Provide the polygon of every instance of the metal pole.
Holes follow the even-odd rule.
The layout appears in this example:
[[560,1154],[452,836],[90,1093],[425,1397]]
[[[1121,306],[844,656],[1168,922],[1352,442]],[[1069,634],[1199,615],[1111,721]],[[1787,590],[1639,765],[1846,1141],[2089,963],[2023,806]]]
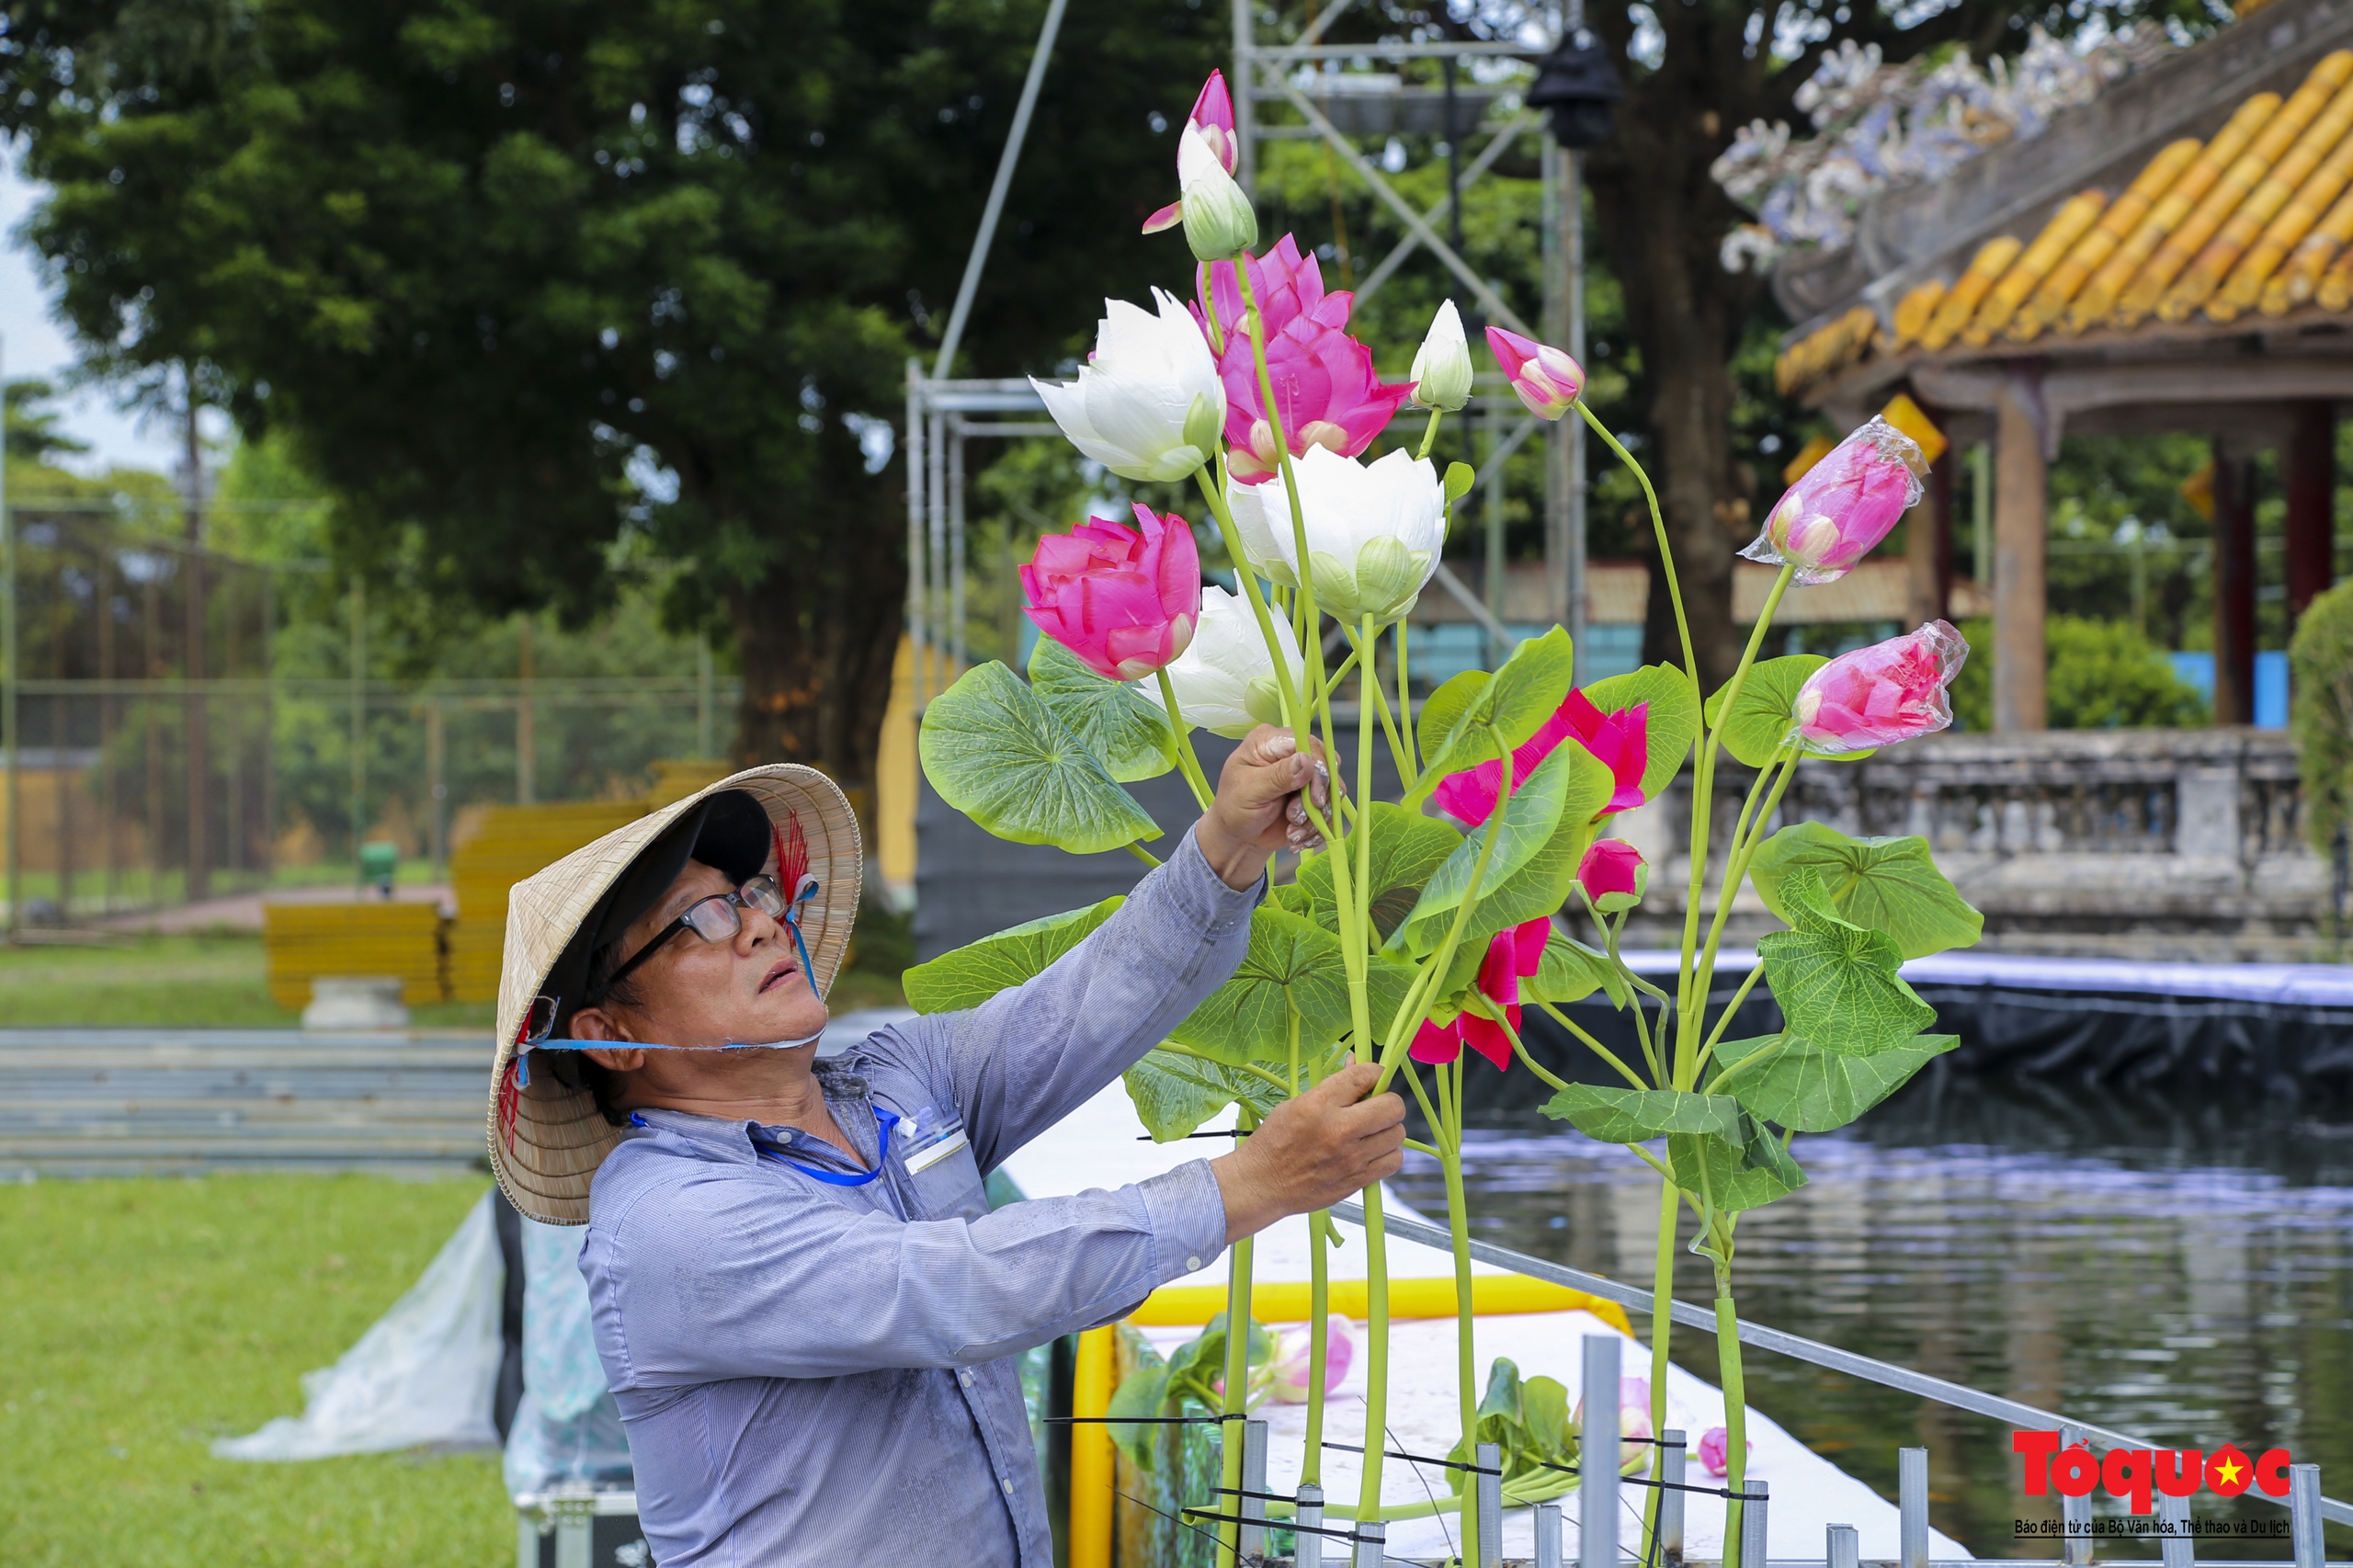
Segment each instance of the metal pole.
[[[1267,1490],[1267,1476],[1268,1426],[1265,1420],[1252,1420],[1244,1424],[1240,1489],[1245,1493],[1261,1494]],[[1245,1558],[1264,1555],[1267,1542],[1267,1530],[1263,1523],[1245,1523],[1238,1528],[1237,1551]],[[1245,1520],[1263,1521],[1266,1517],[1264,1498],[1247,1494],[1236,1499],[1240,1506],[1234,1511]]]
[[696,642],[697,660],[697,756],[707,759],[715,757],[713,699],[713,660],[707,637],[699,635]]
[[1928,1449],[1921,1447],[1899,1449],[1899,1568],[1927,1568],[1928,1558]]
[[[2091,1504],[2088,1493],[2080,1496],[2062,1495],[2061,1504],[2063,1531],[2060,1561],[2075,1568],[2084,1568],[2092,1562]],[[2063,1449],[2081,1445],[2087,1447],[2087,1435],[2081,1427],[2063,1425],[2061,1438]]]
[[1349,1568],[1385,1568],[1385,1522],[1358,1520],[1352,1528],[1357,1537]]
[[351,588],[349,670],[350,736],[350,786],[349,816],[355,881],[363,879],[359,851],[365,826],[365,605],[364,577],[355,573]]
[[1619,1544],[1618,1522],[1620,1454],[1620,1340],[1614,1335],[1584,1336],[1582,1368],[1583,1420],[1580,1426],[1580,1568],[1618,1568]]
[[960,414],[950,419],[949,458],[949,642],[951,668],[961,671],[966,660],[966,609],[965,421]]
[[[1540,172],[1544,298],[1540,335],[1549,342],[1563,343],[1567,338],[1569,275],[1563,242],[1568,227],[1563,219],[1566,177],[1562,169],[1566,155],[1549,134],[1541,139]],[[1569,480],[1568,418],[1553,422],[1546,433],[1543,549],[1546,618],[1565,627],[1567,622],[1567,517]]]
[[[7,506],[5,488],[5,460],[0,460],[0,746],[6,752],[6,865],[8,905],[6,929],[12,937],[22,924],[22,822],[20,779],[20,736],[18,723],[19,671],[17,619],[17,587],[16,537],[13,513]],[[5,344],[0,342],[0,361],[5,359]]]
[[516,754],[517,803],[527,805],[536,803],[536,741],[533,695],[534,676],[533,618],[527,614],[521,619],[518,653],[518,684],[516,709]]
[[2291,1538],[2295,1568],[2325,1568],[2325,1540],[2320,1506],[2322,1496],[2319,1466],[2313,1462],[2290,1465]]
[[446,876],[447,846],[446,727],[443,705],[437,699],[427,701],[426,710],[430,841],[429,855],[434,881],[438,884]]
[[925,549],[926,487],[927,460],[925,446],[926,420],[923,376],[918,361],[911,357],[907,362],[907,400],[905,449],[908,502],[907,584],[907,627],[911,657],[910,678],[911,705],[918,715],[926,704],[926,589],[927,566]]
[[1482,1469],[1474,1475],[1479,1557],[1479,1568],[1502,1568],[1500,1541],[1502,1524],[1501,1472],[1502,1458],[1500,1444],[1480,1443],[1474,1447],[1474,1462]]
[[1320,1485],[1303,1482],[1297,1490],[1295,1522],[1302,1528],[1295,1536],[1294,1568],[1322,1568],[1324,1538],[1314,1532],[1324,1525],[1324,1493]]
[[[928,508],[926,551],[930,579],[926,586],[929,605],[928,633],[936,663],[947,646],[945,619],[948,607],[946,415],[934,412],[928,419],[927,451],[930,472],[927,485]],[[926,673],[944,675],[944,670]]]
[[1563,1551],[1563,1521],[1561,1508],[1555,1504],[1547,1503],[1535,1506],[1533,1516],[1535,1568],[1564,1568]]
[[2195,1568],[2195,1542],[2188,1533],[2190,1514],[2188,1497],[2160,1495],[2156,1501],[2162,1568]]
[[[1505,613],[1504,588],[1506,577],[1506,528],[1504,485],[1499,476],[1484,489],[1486,580],[1483,600],[1491,620],[1501,624]],[[1490,405],[1479,419],[1487,431],[1485,462],[1496,463],[1505,437],[1506,412],[1499,406]],[[1490,632],[1486,638],[1488,667],[1496,669],[1510,652],[1504,640]]]
[[1748,1478],[1744,1488],[1748,1497],[1742,1503],[1741,1546],[1741,1568],[1768,1568],[1768,1517],[1769,1484],[1763,1480]]
[[[1563,595],[1566,613],[1563,623],[1572,639],[1578,680],[1591,678],[1586,650],[1587,618],[1586,464],[1586,428],[1580,417],[1565,416],[1558,423],[1566,447]],[[1565,346],[1572,358],[1582,367],[1586,358],[1581,171],[1577,154],[1563,149],[1560,160],[1563,172],[1562,244],[1565,260],[1567,330]],[[1571,28],[1582,26],[1582,3],[1571,0]]]
[[1232,16],[1233,77],[1229,88],[1235,116],[1238,157],[1237,178],[1245,194],[1255,202],[1256,165],[1256,133],[1255,51],[1252,6],[1256,0],[1233,0]]
[[1659,1480],[1669,1484],[1660,1492],[1657,1519],[1660,1561],[1672,1564],[1681,1562],[1684,1554],[1685,1494],[1677,1488],[1684,1483],[1687,1451],[1684,1429],[1665,1429],[1659,1434],[1662,1441]]
[[1859,1531],[1853,1525],[1831,1524],[1825,1529],[1825,1568],[1859,1568]]
[[1027,133],[1048,62],[1068,0],[1051,0],[998,165],[933,370],[934,379],[947,378],[964,330],[1011,180]]
[[186,409],[184,440],[188,476],[185,517],[184,608],[187,643],[184,657],[186,805],[188,824],[186,902],[195,903],[209,897],[211,864],[209,715],[206,694],[208,624],[205,560],[202,545],[203,481],[196,391],[191,371],[183,364]]

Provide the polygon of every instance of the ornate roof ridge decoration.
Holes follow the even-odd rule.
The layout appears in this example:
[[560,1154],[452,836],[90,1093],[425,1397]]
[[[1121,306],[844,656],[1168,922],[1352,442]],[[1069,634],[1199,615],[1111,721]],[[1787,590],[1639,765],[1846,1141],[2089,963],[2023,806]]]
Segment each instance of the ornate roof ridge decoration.
[[[1838,299],[1799,331],[1777,360],[1776,382],[1785,393],[1826,394],[1829,382],[1877,385],[1915,368],[2118,344],[2200,339],[2341,319],[2353,306],[2353,6],[2341,0],[2281,0],[2264,16],[2263,34],[2239,25],[2177,58],[2161,114],[2149,103],[2096,105],[2081,112],[2093,119],[2123,109],[2113,140],[2075,134],[2075,159],[2008,171],[2053,189],[2029,207],[2003,210],[1998,188],[1970,193],[1989,213],[1986,222],[1949,225],[1946,252],[1845,274]],[[2275,67],[2260,91],[2245,92],[2269,58]]]

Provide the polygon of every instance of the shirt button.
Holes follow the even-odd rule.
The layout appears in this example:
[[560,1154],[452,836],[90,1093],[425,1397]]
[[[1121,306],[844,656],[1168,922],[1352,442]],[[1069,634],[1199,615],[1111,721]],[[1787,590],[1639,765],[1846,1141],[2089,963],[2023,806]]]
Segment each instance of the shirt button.
[[972,1373],[967,1369],[959,1372],[959,1381],[966,1388],[973,1387],[974,1380]]
[[1002,1488],[1006,1494],[1011,1495],[1014,1490],[1014,1485],[1010,1478],[1003,1478],[1001,1482]]
[[1198,1256],[1188,1256],[1186,1266],[1188,1271],[1198,1271],[1201,1267],[1201,1262]]

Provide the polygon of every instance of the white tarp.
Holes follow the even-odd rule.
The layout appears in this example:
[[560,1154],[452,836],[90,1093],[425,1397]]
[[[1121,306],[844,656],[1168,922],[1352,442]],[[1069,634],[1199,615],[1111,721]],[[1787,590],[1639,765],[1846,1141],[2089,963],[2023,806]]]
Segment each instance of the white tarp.
[[497,1447],[491,1413],[501,1355],[500,1310],[505,1274],[486,1192],[414,1286],[331,1368],[306,1372],[301,1381],[307,1408],[300,1417],[280,1416],[245,1437],[216,1440],[211,1449],[217,1457],[252,1460],[297,1460],[420,1447]]

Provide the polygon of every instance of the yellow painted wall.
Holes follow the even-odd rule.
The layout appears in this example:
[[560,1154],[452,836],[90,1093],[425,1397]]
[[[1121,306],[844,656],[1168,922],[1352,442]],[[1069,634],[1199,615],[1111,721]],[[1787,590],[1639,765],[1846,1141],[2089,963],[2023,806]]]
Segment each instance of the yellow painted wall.
[[[919,771],[914,685],[915,661],[912,638],[902,637],[894,661],[891,699],[884,718],[878,760],[875,824],[876,851],[886,887],[895,892],[912,891],[916,869],[915,816]],[[927,650],[926,700],[952,683],[963,670],[938,648]]]

